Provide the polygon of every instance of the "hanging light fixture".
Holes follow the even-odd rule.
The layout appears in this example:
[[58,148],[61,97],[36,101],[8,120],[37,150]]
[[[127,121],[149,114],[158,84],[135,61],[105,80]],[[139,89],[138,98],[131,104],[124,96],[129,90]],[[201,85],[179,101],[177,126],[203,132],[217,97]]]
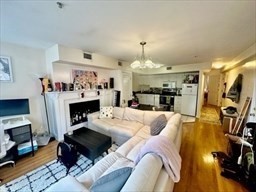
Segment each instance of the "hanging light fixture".
[[143,41],[139,43],[141,44],[139,45],[142,45],[142,53],[140,57],[141,58],[136,58],[136,60],[129,66],[134,69],[138,68],[143,69],[148,68],[152,69],[153,68],[159,68],[164,65],[160,64],[156,64],[152,62],[149,58],[146,58],[144,51],[144,45],[146,45],[146,43],[147,42]]

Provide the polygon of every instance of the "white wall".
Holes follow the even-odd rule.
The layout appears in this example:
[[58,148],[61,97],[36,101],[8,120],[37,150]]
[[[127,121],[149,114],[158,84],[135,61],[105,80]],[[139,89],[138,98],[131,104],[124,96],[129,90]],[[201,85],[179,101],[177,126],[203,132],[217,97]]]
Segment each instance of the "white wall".
[[[223,106],[232,106],[237,107],[238,112],[240,112],[242,107],[244,104],[246,97],[252,97],[255,90],[256,76],[256,66],[254,61],[254,65],[249,66],[247,65],[246,64],[235,68],[225,73],[225,79],[227,83],[227,87],[226,91],[228,92],[228,91],[234,82],[239,73],[243,75],[242,85],[242,89],[239,103],[235,103],[233,102],[229,99],[224,99],[223,104]],[[255,99],[256,98],[254,98],[251,105],[249,114],[250,113],[253,113],[253,108],[256,108]]]
[[107,69],[98,68],[85,66],[72,64],[57,63],[53,63],[53,75],[56,82],[73,83],[72,74],[71,76],[72,69],[75,69],[89,71],[96,71],[98,74],[98,83],[102,81],[103,80],[105,80],[105,82],[108,82],[108,87],[109,85],[109,80],[112,75],[110,74],[111,70]]
[[11,59],[13,78],[14,81],[11,83],[6,83],[0,82],[0,98],[3,99],[29,98],[30,110],[30,114],[28,117],[32,124],[32,128],[33,130],[37,129],[46,124],[45,120],[44,114],[44,108],[43,97],[41,94],[41,85],[40,81],[37,76],[41,75],[46,74],[45,55],[44,50],[31,48],[13,44],[1,42],[1,46],[0,53],[3,56],[9,56]]

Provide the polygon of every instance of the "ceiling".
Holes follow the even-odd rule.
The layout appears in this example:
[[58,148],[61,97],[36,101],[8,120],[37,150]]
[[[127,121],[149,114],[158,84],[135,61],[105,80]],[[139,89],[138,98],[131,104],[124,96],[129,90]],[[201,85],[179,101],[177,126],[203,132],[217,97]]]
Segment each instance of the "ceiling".
[[216,61],[229,62],[239,54],[251,46],[256,42],[256,1],[240,1],[236,0],[216,1],[205,0],[189,1],[127,1],[123,0],[115,1],[77,1],[79,0],[61,1],[64,7],[58,8],[57,1],[23,0],[16,1],[4,0],[0,0],[1,41],[13,43],[38,48],[47,49],[55,44],[59,44],[70,47],[81,49],[87,52],[96,53],[116,58],[121,61],[132,62],[136,56],[141,54],[141,48],[140,41],[146,41],[145,50],[145,54],[151,57],[154,62],[164,64],[168,66]]

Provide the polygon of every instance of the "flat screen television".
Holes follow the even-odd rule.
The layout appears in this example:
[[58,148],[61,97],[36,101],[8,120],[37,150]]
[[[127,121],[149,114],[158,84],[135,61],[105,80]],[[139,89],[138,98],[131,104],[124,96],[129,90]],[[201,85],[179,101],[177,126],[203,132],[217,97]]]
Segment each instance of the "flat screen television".
[[11,116],[23,115],[27,115],[30,114],[29,103],[29,99],[25,98],[23,99],[6,99],[0,100],[0,117]]

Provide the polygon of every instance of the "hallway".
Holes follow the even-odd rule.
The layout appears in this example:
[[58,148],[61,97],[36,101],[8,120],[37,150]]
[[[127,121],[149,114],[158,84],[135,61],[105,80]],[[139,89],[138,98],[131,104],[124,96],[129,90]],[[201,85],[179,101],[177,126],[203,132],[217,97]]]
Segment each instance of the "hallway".
[[248,192],[248,190],[238,182],[234,180],[226,178],[220,175],[221,171],[221,168],[217,159],[214,159],[211,152],[216,151],[220,151],[227,152],[227,145],[228,141],[224,135],[222,128],[219,122],[218,107],[208,105],[203,107],[201,117],[196,119],[195,123],[183,123],[183,134],[182,143],[181,147],[180,152],[182,159],[181,179],[179,183],[175,184],[174,192],[219,192]]

